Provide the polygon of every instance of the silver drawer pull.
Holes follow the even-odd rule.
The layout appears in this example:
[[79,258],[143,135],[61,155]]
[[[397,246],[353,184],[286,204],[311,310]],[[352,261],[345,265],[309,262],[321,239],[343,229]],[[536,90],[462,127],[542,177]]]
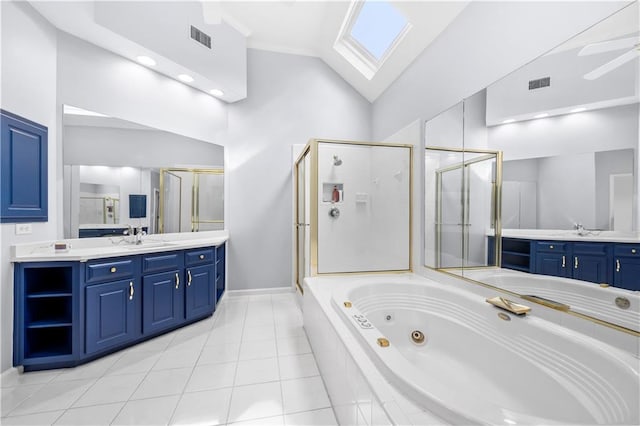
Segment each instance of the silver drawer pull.
[[616,259],[616,272],[620,272],[621,267],[620,260],[618,259]]
[[133,300],[134,292],[133,282],[130,282],[129,300]]
[[205,257],[202,253],[199,257],[200,260],[203,260]]
[[566,257],[564,254],[562,257],[562,268],[565,268],[566,266]]
[[187,283],[189,287],[190,286],[192,281],[191,271],[189,270],[187,270],[188,279]]
[[179,287],[180,282],[179,277],[179,275],[176,271],[175,276],[176,281],[175,288],[176,289],[180,288]]

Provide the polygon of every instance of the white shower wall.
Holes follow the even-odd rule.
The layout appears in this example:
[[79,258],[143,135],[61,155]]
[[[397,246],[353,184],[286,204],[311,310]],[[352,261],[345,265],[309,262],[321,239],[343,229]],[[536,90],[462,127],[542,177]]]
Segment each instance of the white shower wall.
[[[394,270],[406,270],[410,268],[410,224],[410,149],[405,147],[394,147],[320,143],[318,149],[318,273]],[[336,203],[322,202],[323,184],[343,184],[343,201]],[[340,209],[340,215],[337,219],[328,215],[332,206]],[[334,166],[334,154],[342,160],[342,165]]]

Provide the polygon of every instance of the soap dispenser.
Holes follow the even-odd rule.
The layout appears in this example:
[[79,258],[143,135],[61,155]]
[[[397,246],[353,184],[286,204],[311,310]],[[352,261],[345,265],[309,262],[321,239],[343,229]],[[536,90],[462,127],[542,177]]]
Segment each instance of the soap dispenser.
[[332,193],[332,202],[339,202],[340,200],[340,194],[336,185],[335,184]]

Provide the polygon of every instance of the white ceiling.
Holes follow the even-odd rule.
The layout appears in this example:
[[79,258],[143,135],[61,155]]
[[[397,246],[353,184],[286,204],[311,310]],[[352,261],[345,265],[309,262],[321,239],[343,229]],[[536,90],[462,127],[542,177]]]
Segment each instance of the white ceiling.
[[[191,85],[204,92],[217,87],[224,91],[223,101],[232,102],[246,98],[246,47],[319,57],[372,103],[406,68],[456,17],[468,5],[467,1],[393,1],[394,6],[402,12],[413,27],[390,57],[371,80],[367,79],[339,54],[333,47],[349,6],[349,1],[196,1],[97,2],[86,0],[77,2],[35,1],[30,2],[43,16],[60,29],[132,60],[143,54],[153,57],[158,63],[155,70],[173,78],[182,73],[189,73],[196,79]],[[188,31],[190,23],[212,36],[214,48],[210,51],[191,40]]]

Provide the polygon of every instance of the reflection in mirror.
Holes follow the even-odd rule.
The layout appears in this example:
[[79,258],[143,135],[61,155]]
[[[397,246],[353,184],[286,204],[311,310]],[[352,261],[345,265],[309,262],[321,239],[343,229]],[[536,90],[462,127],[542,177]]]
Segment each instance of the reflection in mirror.
[[64,236],[70,238],[121,235],[127,227],[142,228],[146,233],[192,232],[224,229],[223,176],[224,150],[221,146],[166,132],[74,107],[65,106],[63,134],[64,190]]
[[[475,256],[483,254],[480,246],[464,249],[464,228],[473,228],[471,209],[461,201],[463,222],[459,233],[460,245],[453,250],[460,254],[463,277],[517,294],[534,302],[590,319],[602,320],[612,327],[640,336],[640,237],[638,227],[639,61],[636,46],[640,42],[637,1],[609,18],[462,102],[463,115],[453,127],[462,129],[463,149],[503,151],[504,161],[501,202],[496,211],[502,229],[497,238],[488,235],[486,246],[503,244],[496,257],[498,268],[477,268]],[[451,254],[427,251],[425,265],[442,267],[456,266],[435,261]],[[425,146],[435,145],[428,121],[425,133]],[[427,247],[435,235],[427,220],[425,235]],[[439,138],[435,138],[437,147],[448,146]],[[425,198],[434,197],[427,184]],[[434,123],[452,120],[435,117]],[[431,160],[427,151],[427,172]],[[449,109],[442,116],[452,117]],[[429,218],[429,202],[425,216]],[[459,274],[460,269],[448,269]],[[466,181],[462,179],[461,193]]]

